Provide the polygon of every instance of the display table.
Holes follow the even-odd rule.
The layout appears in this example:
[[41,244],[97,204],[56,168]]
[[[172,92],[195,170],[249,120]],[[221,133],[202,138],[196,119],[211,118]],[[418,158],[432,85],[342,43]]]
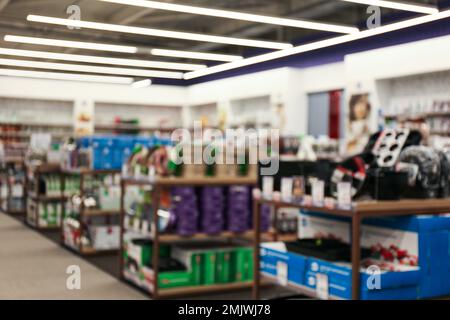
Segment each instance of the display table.
[[[363,201],[354,203],[353,208],[349,210],[336,209],[323,207],[306,206],[299,204],[278,201],[259,199],[254,199],[254,218],[256,222],[255,229],[256,236],[255,243],[255,259],[259,262],[259,252],[261,237],[259,230],[260,226],[259,220],[261,204],[272,205],[276,210],[280,208],[298,208],[303,210],[317,212],[337,216],[351,218],[352,241],[351,245],[352,283],[352,299],[357,300],[360,296],[360,279],[359,275],[360,265],[360,254],[361,250],[360,237],[361,221],[365,218],[371,218],[391,216],[418,215],[430,215],[446,213],[450,213],[450,199],[413,199],[393,201]],[[253,290],[253,299],[259,299],[260,283],[261,280],[259,263],[254,263],[254,269],[255,278]],[[316,297],[315,293],[308,290],[299,290],[304,294],[309,296]]]

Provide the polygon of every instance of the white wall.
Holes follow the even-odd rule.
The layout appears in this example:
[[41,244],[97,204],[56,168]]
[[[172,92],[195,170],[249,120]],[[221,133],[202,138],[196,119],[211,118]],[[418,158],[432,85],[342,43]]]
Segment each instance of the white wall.
[[306,133],[307,127],[307,94],[310,93],[344,88],[346,84],[343,75],[345,69],[343,63],[335,63],[327,65],[303,69],[287,68],[282,68],[208,82],[191,86],[189,89],[189,102],[191,105],[212,103],[217,102],[219,107],[225,109],[229,112],[231,109],[230,105],[233,100],[269,96],[273,107],[280,103],[284,105],[286,123],[284,133],[289,134],[301,134]]
[[11,97],[53,100],[66,100],[89,99],[96,101],[105,102],[131,104],[137,104],[179,106],[185,104],[187,95],[185,88],[172,86],[154,85],[144,89],[135,89],[127,85],[121,85],[90,83],[67,81],[43,80],[9,77],[0,77],[0,96]]

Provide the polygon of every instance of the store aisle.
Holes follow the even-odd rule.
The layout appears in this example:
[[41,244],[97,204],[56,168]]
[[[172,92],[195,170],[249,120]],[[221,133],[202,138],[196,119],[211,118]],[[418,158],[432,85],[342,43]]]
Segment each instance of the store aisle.
[[[53,242],[28,228],[16,220],[4,214],[0,214],[0,299],[148,299],[144,295],[90,264],[79,257],[63,249]],[[66,273],[67,268],[74,265],[80,267],[81,273],[81,290],[70,290],[66,288],[66,281],[70,275]]]

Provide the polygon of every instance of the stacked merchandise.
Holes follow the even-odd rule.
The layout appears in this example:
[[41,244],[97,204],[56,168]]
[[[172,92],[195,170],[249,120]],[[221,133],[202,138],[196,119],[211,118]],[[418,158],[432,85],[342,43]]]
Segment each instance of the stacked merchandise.
[[[119,175],[114,173],[108,174],[97,174],[94,172],[87,174],[76,174],[68,175],[66,179],[66,194],[69,195],[65,210],[66,215],[63,221],[63,238],[66,245],[77,250],[81,248],[88,248],[94,250],[114,250],[119,248],[120,244],[120,230],[119,221],[120,199]],[[83,190],[80,189],[81,185],[81,179],[83,179]]]
[[224,191],[222,187],[204,187],[201,191],[201,203],[200,205],[202,214],[201,217],[201,227],[204,232],[208,234],[216,234],[222,232],[224,229],[224,215],[223,215],[225,203]]
[[[268,231],[270,229],[271,223],[272,209],[270,205],[263,204],[261,207],[260,212],[260,228],[262,232]],[[284,229],[285,233],[289,233],[288,229],[286,228],[279,228],[278,230],[282,231]]]
[[[411,299],[436,297],[450,294],[450,262],[449,245],[450,218],[447,214],[436,216],[416,216],[397,218],[385,218],[369,219],[362,225],[361,244],[361,299]],[[281,282],[288,282],[314,290],[322,297],[351,298],[351,284],[350,243],[351,235],[350,220],[343,218],[337,218],[322,214],[309,212],[300,214],[299,231],[299,240],[292,243],[279,243],[263,244],[261,251],[261,260],[262,272],[267,275],[279,278]]]
[[75,175],[69,175],[65,177],[64,182],[64,195],[72,195],[78,193],[80,189],[80,177]]
[[81,219],[79,208],[73,205],[68,205],[66,208],[66,215],[63,221],[63,236],[64,244],[78,251],[80,247],[87,248],[91,248],[97,250],[114,250],[119,248],[120,244],[120,229],[118,217],[108,216],[106,217],[98,216]]
[[228,192],[228,204],[227,208],[228,228],[230,231],[237,232],[245,232],[252,227],[248,225],[252,217],[251,212],[250,197],[251,191],[249,187],[245,186],[230,186]]
[[[160,246],[158,284],[159,289],[192,286],[198,286],[253,281],[253,252],[252,248],[217,244],[196,243],[191,245],[177,245],[172,247],[165,245]],[[153,253],[153,244],[151,240],[135,239],[127,242],[124,254],[124,277],[150,292],[154,291]]]
[[[246,186],[232,186],[228,188],[207,186],[198,188],[190,187],[173,187],[167,195],[163,191],[161,196],[168,201],[161,201],[158,212],[159,220],[159,232],[167,234],[174,233],[183,236],[191,236],[200,232],[212,235],[227,231],[238,233],[246,232],[252,228],[252,214],[250,198],[251,188]],[[135,188],[128,187],[125,196],[125,210],[124,225],[127,230],[146,234],[150,232],[149,228],[152,224],[153,218],[152,200],[148,192]],[[261,215],[261,228],[263,232],[268,231],[270,227],[271,212],[270,207]]]
[[62,187],[61,182],[61,176],[57,174],[49,174],[47,175],[43,175],[40,180],[39,183],[40,188],[39,189],[39,193],[40,195],[53,196],[60,196],[61,194]]
[[81,138],[77,144],[77,149],[79,153],[87,152],[91,155],[90,168],[96,170],[108,170],[112,169],[116,170],[120,170],[136,149],[144,147],[149,148],[158,145],[170,145],[170,140],[165,138],[153,136],[138,136],[120,135],[118,136],[94,136]]
[[61,219],[63,215],[63,207],[60,202],[50,201],[42,201],[38,202],[34,201],[27,201],[27,222],[34,226],[45,227],[43,228],[52,227],[56,227],[60,225]]
[[176,218],[176,230],[177,234],[184,236],[189,236],[194,234],[198,232],[198,222],[199,212],[197,206],[197,199],[195,189],[191,187],[176,187],[171,189],[172,199],[172,205],[170,209],[170,213]]

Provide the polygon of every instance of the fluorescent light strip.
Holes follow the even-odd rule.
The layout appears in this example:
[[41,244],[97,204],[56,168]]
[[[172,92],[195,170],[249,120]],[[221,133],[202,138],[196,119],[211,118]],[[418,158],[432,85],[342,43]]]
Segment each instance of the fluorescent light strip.
[[63,80],[85,82],[107,83],[116,84],[130,84],[134,81],[132,78],[122,77],[104,76],[88,75],[79,74],[61,73],[46,72],[36,71],[30,71],[11,69],[0,69],[0,76],[24,77],[27,78],[49,79],[54,80]]
[[138,27],[102,23],[76,20],[34,15],[28,15],[27,20],[29,21],[52,24],[58,25],[78,27],[83,28],[132,34],[179,39],[197,41],[209,42],[233,45],[255,47],[279,50],[282,49],[291,48],[292,44],[267,41],[256,40],[219,36],[201,34],[184,32]]
[[144,88],[149,87],[152,83],[153,82],[149,79],[144,79],[146,80],[137,81],[133,83],[132,82],[132,87],[135,88]]
[[136,47],[128,46],[115,45],[96,43],[63,40],[59,40],[43,38],[28,37],[24,36],[6,35],[4,38],[5,41],[10,42],[22,43],[39,45],[63,47],[84,49],[115,52],[124,53],[135,53],[139,50]]
[[69,64],[45,62],[24,60],[4,59],[0,59],[0,65],[44,69],[59,70],[79,72],[120,75],[124,75],[142,77],[151,77],[162,78],[179,79],[183,79],[183,73],[179,72],[159,71],[152,70],[132,69],[123,68],[103,67],[84,65]]
[[364,31],[354,34],[346,35],[298,46],[290,49],[277,51],[241,60],[223,64],[196,71],[185,73],[184,78],[187,79],[191,79],[238,68],[268,61],[288,56],[315,50],[327,47],[349,42],[394,31],[399,30],[418,25],[431,22],[442,19],[450,18],[450,9],[436,14],[418,17],[376,28]]
[[[133,47],[110,45],[96,43],[80,42],[60,40],[41,38],[37,38],[21,36],[7,35],[4,38],[5,41],[10,42],[30,44],[65,47],[72,48],[86,49],[127,53],[136,53],[139,48]],[[158,49],[152,49],[152,55],[163,56],[206,60],[228,62],[244,58],[242,56],[219,54],[196,52],[174,50]],[[183,70],[185,69],[173,68],[179,70]],[[205,66],[199,66],[200,68]]]
[[100,1],[134,6],[179,12],[191,14],[202,15],[239,20],[277,25],[282,26],[317,30],[324,31],[348,34],[348,33],[359,32],[358,28],[331,24],[285,18],[259,15],[240,12],[217,9],[207,8],[156,1],[130,0],[100,0]]
[[342,1],[355,3],[372,6],[376,6],[394,9],[414,12],[426,14],[434,14],[440,11],[436,8],[431,6],[423,5],[408,3],[392,1],[378,0],[342,0]]
[[167,69],[192,71],[207,67],[204,65],[163,62],[155,61],[148,61],[131,59],[127,59],[104,57],[80,55],[69,54],[38,51],[22,50],[16,49],[0,48],[0,55],[6,55],[26,57],[33,58],[50,59],[68,61],[102,64],[120,65],[124,66]]
[[170,57],[183,58],[216,61],[229,62],[242,59],[244,58],[241,56],[233,55],[219,54],[199,52],[185,51],[174,50],[162,49],[153,49],[150,51],[152,55]]

